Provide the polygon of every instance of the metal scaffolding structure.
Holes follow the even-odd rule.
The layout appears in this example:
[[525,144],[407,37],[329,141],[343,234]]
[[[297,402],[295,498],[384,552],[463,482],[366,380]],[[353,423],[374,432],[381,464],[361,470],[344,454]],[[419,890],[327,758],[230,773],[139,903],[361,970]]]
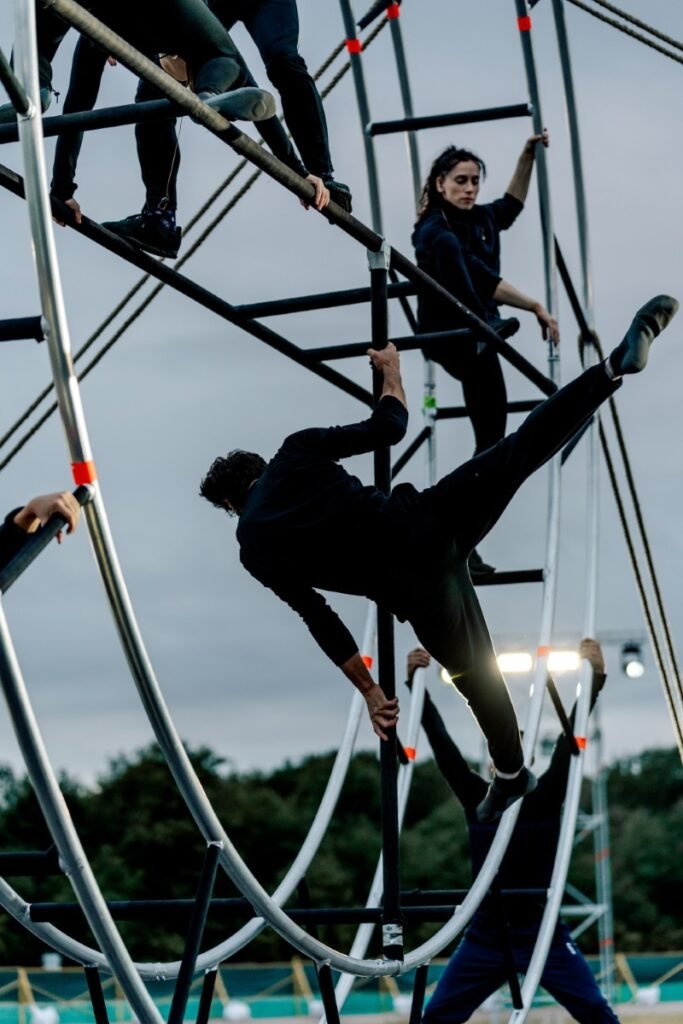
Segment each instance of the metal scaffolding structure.
[[[207,971],[199,1024],[208,1013],[216,967],[269,925],[316,965],[327,1021],[335,1024],[353,978],[395,975],[418,969],[410,1024],[419,1022],[430,960],[461,932],[491,888],[518,818],[519,803],[505,812],[483,868],[470,890],[455,902],[409,908],[400,887],[399,838],[414,762],[399,767],[396,731],[381,746],[383,853],[364,909],[296,913],[283,910],[314,857],[332,815],[350,759],[362,709],[362,697],[354,695],[339,751],[322,802],[300,852],[274,893],[268,894],[243,862],[202,789],[172,721],[136,621],[110,530],[76,378],[51,222],[55,210],[77,232],[239,328],[368,407],[379,397],[380,380],[375,378],[369,391],[327,364],[394,342],[398,348],[421,348],[428,342],[446,345],[475,331],[543,393],[552,394],[559,385],[559,356],[549,344],[547,377],[522,357],[508,342],[384,239],[374,137],[405,131],[413,194],[418,194],[420,179],[417,131],[437,126],[531,115],[536,134],[544,128],[532,39],[530,10],[526,0],[514,0],[528,90],[527,102],[490,109],[415,117],[397,3],[377,2],[357,24],[350,0],[340,1],[364,142],[372,229],[331,202],[327,219],[368,250],[370,287],[236,306],[84,217],[79,226],[48,193],[39,100],[33,0],[15,0],[16,75],[4,60],[0,73],[17,111],[25,178],[0,165],[0,185],[28,202],[43,315],[0,324],[0,339],[45,337],[78,498],[84,506],[93,551],[139,697],[179,790],[207,845],[183,960],[172,963],[133,963],[120,937],[113,908],[104,900],[81,846],[43,746],[4,614],[0,604],[0,676],[30,777],[63,864],[100,949],[91,949],[49,921],[70,921],[69,914],[40,917],[0,878],[0,905],[49,945],[85,966],[99,1024],[106,1022],[98,970],[113,972],[141,1024],[157,1024],[162,1019],[143,983],[146,978],[177,978],[169,1021],[181,1023],[193,973]],[[237,153],[301,199],[310,200],[313,188],[137,51],[74,0],[45,0],[46,5],[163,93],[168,99],[50,120],[53,132],[132,123],[177,112],[189,114]],[[581,269],[581,301],[576,296],[554,237],[548,169],[542,147],[537,162],[546,306],[556,316],[558,267],[574,301],[585,344],[595,339],[587,222],[578,123],[562,0],[552,0],[571,138]],[[582,674],[575,725],[563,721],[574,748],[555,864],[534,952],[521,991],[512,978],[514,1024],[524,1024],[538,986],[562,902],[577,823],[585,748],[573,739],[587,737],[591,690],[587,666]],[[543,583],[535,675],[524,726],[525,761],[533,757],[546,691],[557,589],[562,465],[575,446],[575,441],[550,464],[546,548],[543,568],[499,574],[485,584]],[[369,301],[371,316],[371,341],[306,350],[260,322],[264,316]],[[379,16],[389,23],[404,116],[399,120],[372,123],[357,25],[368,25]],[[463,410],[436,407],[433,364],[425,360],[425,425],[392,467],[389,449],[375,455],[375,484],[386,493],[403,465],[425,444],[428,481],[436,479],[436,426],[438,419],[464,415]],[[594,635],[597,586],[599,445],[604,443],[597,416],[585,432],[588,492],[584,636]],[[242,893],[256,917],[213,949],[199,952],[217,868],[221,867]],[[378,680],[388,698],[396,692],[392,615],[369,609],[362,652],[371,661],[376,633]],[[407,298],[418,288],[431,290],[466,319],[472,329],[420,335]],[[613,971],[608,859],[603,855],[597,876],[602,973],[609,986]],[[304,928],[305,920],[357,920],[361,927],[348,955],[323,943]],[[402,922],[410,919],[445,921],[429,940],[406,953]],[[425,683],[420,672],[414,688],[406,747],[416,748]],[[608,849],[604,779],[599,772],[596,784],[597,849]],[[392,300],[400,302],[413,333],[391,339],[387,311]],[[40,550],[34,543],[0,577],[3,592]],[[680,744],[683,697],[679,681],[666,690]],[[384,959],[366,959],[368,940],[377,922],[382,925]],[[538,401],[510,403],[509,411],[526,411]],[[0,128],[0,141],[11,138],[14,127]],[[331,969],[342,973],[335,993]],[[588,363],[596,357],[596,348],[586,349]]]

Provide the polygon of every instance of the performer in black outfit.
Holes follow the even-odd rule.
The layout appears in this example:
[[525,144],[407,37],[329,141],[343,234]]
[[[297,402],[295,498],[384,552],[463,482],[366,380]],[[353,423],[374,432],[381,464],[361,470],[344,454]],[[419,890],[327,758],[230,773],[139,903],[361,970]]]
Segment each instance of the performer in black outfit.
[[[54,513],[64,517],[67,524],[67,533],[71,533],[75,530],[81,511],[80,505],[69,491],[34,497],[26,506],[14,509],[5,518],[0,527],[0,569],[4,567],[22,548],[31,534],[35,532],[49,520]],[[61,543],[61,533],[57,539]]]
[[[500,927],[506,927],[516,971],[526,973],[543,915],[544,901],[534,897],[505,897],[499,905],[505,924],[488,896],[476,912],[426,1006],[422,1024],[463,1024],[507,979],[505,951]],[[539,777],[536,789],[525,798],[495,883],[501,889],[547,889],[550,883],[558,843],[571,756],[570,746],[563,733],[558,739],[547,771]],[[478,822],[477,809],[489,786],[480,775],[471,770],[447,730],[439,713],[426,691],[422,723],[439,768],[465,812],[469,836],[473,879],[479,874],[496,832],[495,826]],[[541,979],[542,986],[581,1024],[619,1024],[598,986],[588,965],[563,921],[558,921]],[[586,639],[581,642],[580,653],[593,665],[592,708],[606,680],[602,652],[597,641]],[[417,668],[429,665],[428,653],[419,648],[408,655],[408,687]]]
[[[176,129],[176,118],[139,122],[135,128],[138,155],[145,191],[145,203],[141,213],[103,225],[151,254],[167,258],[176,258],[180,246],[182,231],[176,224],[177,200],[177,180],[180,163],[180,154]],[[112,61],[102,50],[82,36],[75,49],[69,85],[63,109],[67,113],[92,109],[96,101],[105,64]],[[68,204],[79,221],[80,207],[74,197],[77,187],[75,174],[83,138],[83,132],[73,131],[59,135],[56,146],[51,193]],[[274,115],[257,122],[257,129],[275,155],[293,170],[317,186],[318,180],[310,176],[298,157],[278,117]],[[162,94],[145,80],[140,79],[136,94],[136,103],[162,98]],[[242,63],[241,86],[257,88],[255,80],[239,54]],[[165,67],[167,58],[154,55],[155,61]]]
[[[334,179],[324,109],[316,86],[298,49],[299,24],[296,0],[206,0],[210,8],[228,32],[237,21],[242,21],[255,43],[264,62],[268,76],[281,95],[285,120],[301,156],[300,161],[277,117],[258,122],[258,129],[274,154],[292,169],[314,185],[316,191],[314,203],[317,209],[324,209],[331,198],[347,210],[351,210],[351,193],[346,185]],[[180,232],[173,238],[169,232],[176,227],[173,220],[175,179],[179,157],[174,121],[142,122],[136,126],[136,136],[143,180],[147,186],[147,199],[142,213],[104,224],[110,229],[158,255],[177,256]],[[157,93],[142,81],[137,100],[154,98]],[[244,84],[256,85],[252,75],[244,64]],[[158,197],[158,181],[164,182],[164,193]],[[166,228],[165,238],[160,230],[160,224]],[[154,186],[150,195],[150,180]]]
[[[217,108],[228,118],[254,120],[274,115],[274,102],[270,94],[258,89],[241,87],[253,84],[245,64],[227,32],[201,0],[89,0],[87,7],[99,18],[152,60],[158,60],[158,53],[181,53],[194,70],[194,90],[199,97]],[[70,27],[40,0],[36,0],[36,21],[41,93],[52,88],[52,61]],[[91,48],[80,50],[81,70],[88,75],[84,90],[94,104],[104,61],[102,56],[97,70],[97,53]],[[75,200],[63,192],[57,196],[67,200],[79,221],[80,211]],[[173,163],[172,159],[167,170],[171,174]],[[72,109],[88,109],[86,104]],[[80,144],[76,141],[76,156]]]
[[[412,237],[418,264],[473,312],[494,326],[499,317],[499,305],[506,304],[532,311],[541,326],[544,338],[559,341],[557,324],[540,302],[525,295],[502,279],[500,272],[500,232],[510,228],[523,209],[534,164],[536,145],[549,143],[546,132],[532,136],[526,143],[504,197],[487,204],[476,204],[485,166],[481,158],[466,150],[451,145],[434,161],[422,193],[418,220]],[[498,353],[483,341],[455,341],[452,346],[426,347],[424,352],[462,382],[464,399],[475,432],[475,455],[493,445],[505,435],[507,397]],[[420,332],[448,330],[469,325],[450,305],[427,289],[417,296]]]
[[434,486],[420,492],[408,483],[397,486],[390,496],[363,484],[340,467],[337,460],[397,443],[405,433],[408,413],[400,376],[399,359],[395,346],[367,353],[383,378],[382,396],[368,421],[347,426],[303,430],[289,436],[269,464],[256,454],[239,451],[215,460],[201,485],[200,494],[221,509],[240,516],[237,532],[241,560],[246,569],[299,613],[320,646],[364,696],[375,731],[383,738],[397,720],[397,701],[387,699],[366,668],[350,633],[315,588],[366,596],[412,624],[421,643],[446,670],[468,702],[488,742],[497,775],[480,809],[481,820],[494,820],[511,803],[533,787],[533,777],[524,766],[518,726],[506,685],[497,667],[491,639],[468,572],[467,559],[474,546],[493,527],[524,480],[555,454],[619,386],[622,374],[639,372],[646,364],[650,344],[674,315],[679,304],[668,296],[658,296],[638,311],[623,341],[603,364],[591,368],[534,409],[517,431],[445,476]]

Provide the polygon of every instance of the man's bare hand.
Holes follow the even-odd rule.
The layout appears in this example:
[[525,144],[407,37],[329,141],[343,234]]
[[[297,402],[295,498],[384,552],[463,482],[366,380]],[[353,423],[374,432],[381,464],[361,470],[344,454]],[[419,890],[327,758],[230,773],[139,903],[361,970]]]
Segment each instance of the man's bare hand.
[[[312,184],[315,189],[313,204],[316,210],[322,210],[326,208],[330,201],[330,192],[323,182],[321,178],[312,174],[308,174],[305,180]],[[309,209],[310,204],[302,199],[300,201],[305,209]]]
[[600,644],[595,640],[591,638],[585,638],[580,642],[579,651],[581,657],[589,661],[594,671],[601,674],[605,674],[605,663],[603,653]]
[[366,351],[375,369],[384,374],[388,372],[400,373],[400,359],[398,351],[393,343],[389,342],[382,350],[376,350],[371,348]]
[[431,658],[428,652],[423,647],[417,647],[409,652],[407,659],[407,671],[409,685],[412,680],[417,669],[426,668],[430,665]]
[[374,732],[383,740],[388,740],[387,730],[395,727],[398,721],[399,709],[398,697],[388,700],[380,686],[375,684],[372,689],[363,694]]
[[[73,197],[65,201],[65,206],[72,211],[74,220],[77,225],[82,224],[82,212],[79,204]],[[55,217],[54,218],[55,221],[59,226],[64,227],[66,222]]]
[[548,130],[544,128],[542,133],[532,135],[525,144],[524,153],[529,156],[534,156],[535,154],[537,144],[540,143],[546,148],[548,148],[550,143]]
[[[75,530],[82,508],[70,492],[66,491],[34,497],[14,518],[14,523],[22,529],[29,533],[33,533],[47,522],[53,514],[60,514],[66,521],[68,534]],[[57,537],[58,542],[61,543],[62,537],[61,530]]]

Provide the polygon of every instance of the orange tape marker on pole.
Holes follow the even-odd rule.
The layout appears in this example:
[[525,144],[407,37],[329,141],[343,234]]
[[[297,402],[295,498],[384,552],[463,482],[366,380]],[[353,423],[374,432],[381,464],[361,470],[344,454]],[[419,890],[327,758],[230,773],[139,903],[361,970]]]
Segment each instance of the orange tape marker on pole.
[[387,7],[386,14],[387,18],[391,20],[396,19],[400,17],[400,5],[397,3],[392,3]]
[[359,54],[362,50],[362,43],[361,39],[357,38],[350,38],[346,40],[346,45],[347,51],[351,54]]
[[416,749],[411,747],[404,747],[404,751],[409,761],[414,761],[416,757]]
[[71,465],[73,480],[77,486],[93,483],[97,480],[97,475],[94,461],[90,460],[85,462],[75,463]]
[[370,655],[362,655],[362,660],[364,664],[368,670],[372,669],[373,665],[373,657]]
[[532,25],[531,16],[522,16],[517,19],[518,26],[519,32],[530,32]]

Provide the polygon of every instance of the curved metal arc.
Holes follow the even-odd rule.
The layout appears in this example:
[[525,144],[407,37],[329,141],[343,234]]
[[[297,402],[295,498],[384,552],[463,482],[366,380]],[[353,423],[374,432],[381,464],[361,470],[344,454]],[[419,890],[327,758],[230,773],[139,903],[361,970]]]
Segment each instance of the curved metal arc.
[[14,728],[31,783],[50,833],[57,847],[67,875],[89,924],[125,994],[140,1021],[161,1024],[162,1019],[157,1008],[141,982],[113,921],[82,846],[50,762],[30,703],[3,610],[0,604],[0,678]]

